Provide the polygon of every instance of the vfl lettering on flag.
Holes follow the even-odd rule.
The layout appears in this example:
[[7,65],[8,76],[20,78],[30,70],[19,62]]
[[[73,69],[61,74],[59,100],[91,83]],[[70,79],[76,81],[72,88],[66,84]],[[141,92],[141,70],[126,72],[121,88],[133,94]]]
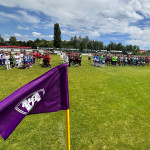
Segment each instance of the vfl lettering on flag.
[[15,108],[19,113],[27,115],[37,103],[41,100],[45,93],[45,90],[43,89],[41,89],[29,95],[16,105]]

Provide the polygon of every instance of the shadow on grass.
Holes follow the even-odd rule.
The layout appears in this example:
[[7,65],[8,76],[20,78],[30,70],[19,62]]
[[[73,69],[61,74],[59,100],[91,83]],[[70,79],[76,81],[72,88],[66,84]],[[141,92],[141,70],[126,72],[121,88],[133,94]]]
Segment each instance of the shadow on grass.
[[42,68],[52,68],[52,65],[50,64],[46,65],[44,64],[40,64],[38,65]]

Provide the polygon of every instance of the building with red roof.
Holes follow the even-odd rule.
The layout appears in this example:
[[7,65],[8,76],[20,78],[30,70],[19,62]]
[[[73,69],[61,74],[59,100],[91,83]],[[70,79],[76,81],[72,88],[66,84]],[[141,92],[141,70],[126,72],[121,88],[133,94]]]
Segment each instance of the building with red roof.
[[148,51],[147,50],[139,50],[140,53],[144,53]]

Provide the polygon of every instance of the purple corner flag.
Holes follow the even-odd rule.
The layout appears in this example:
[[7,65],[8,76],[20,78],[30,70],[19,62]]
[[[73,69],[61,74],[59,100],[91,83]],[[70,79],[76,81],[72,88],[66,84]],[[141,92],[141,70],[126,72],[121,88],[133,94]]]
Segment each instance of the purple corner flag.
[[0,134],[4,140],[8,138],[8,137],[18,125],[21,121],[26,115],[42,113],[55,112],[60,110],[64,110],[69,109],[69,102],[68,83],[67,68],[67,64],[63,64],[52,69],[41,76],[35,79],[22,87],[10,95],[2,101],[0,103]]

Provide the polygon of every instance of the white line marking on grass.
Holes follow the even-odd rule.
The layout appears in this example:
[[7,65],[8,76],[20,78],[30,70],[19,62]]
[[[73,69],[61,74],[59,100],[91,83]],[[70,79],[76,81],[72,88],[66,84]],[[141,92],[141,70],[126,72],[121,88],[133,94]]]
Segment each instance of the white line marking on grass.
[[[121,76],[116,75],[107,71],[113,71],[109,69],[109,70],[107,69],[107,70],[104,70],[104,68],[101,68],[101,69],[100,68],[95,68],[98,69],[100,71],[107,73],[108,74],[113,76],[116,76],[117,77],[117,79],[121,79],[122,78],[122,79],[125,79],[124,81],[127,81],[130,82],[132,80],[126,79],[125,77],[123,77],[120,75]],[[118,77],[120,77],[118,78]],[[115,71],[115,70],[114,71]]]
[[65,150],[66,148],[66,144],[63,132],[63,129],[62,124],[59,120],[58,124],[59,132],[59,139],[62,146],[61,145],[62,150]]
[[[98,70],[106,73],[111,75],[114,76],[115,76],[115,75],[109,72],[103,70],[105,69],[103,68],[99,68],[101,67],[97,68],[95,66],[95,69],[99,69]],[[102,70],[100,70],[100,69],[101,69]]]

